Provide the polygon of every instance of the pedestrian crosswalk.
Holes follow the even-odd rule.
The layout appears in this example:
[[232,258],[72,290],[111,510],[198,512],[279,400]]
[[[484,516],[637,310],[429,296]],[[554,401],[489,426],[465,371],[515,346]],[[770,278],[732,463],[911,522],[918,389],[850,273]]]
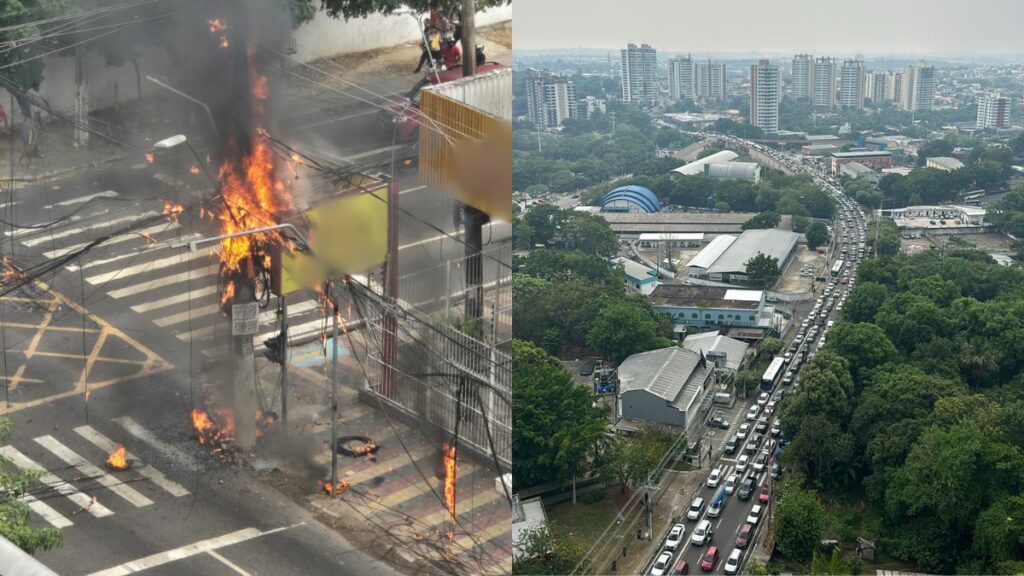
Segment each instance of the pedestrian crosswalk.
[[[163,461],[182,463],[192,460],[180,450],[167,444],[129,417],[120,417],[102,425],[110,430],[105,433],[91,425],[80,426],[60,434],[49,434],[17,442],[19,447],[9,444],[0,447],[0,459],[20,469],[34,471],[40,473],[40,482],[21,497],[22,501],[45,522],[56,528],[68,528],[80,521],[81,514],[86,513],[96,518],[104,518],[135,509],[151,506],[167,495],[173,499],[189,495],[190,491],[131,450],[137,449],[158,454]],[[103,463],[120,446],[110,436],[123,439],[129,468],[123,471],[108,470]]]
[[[66,270],[80,275],[83,283],[93,289],[92,293],[100,292],[174,335],[177,341],[193,343],[197,348],[212,354],[223,348],[223,337],[230,329],[219,302],[217,245],[193,252],[174,246],[198,238],[199,234],[186,231],[178,222],[171,220],[145,226],[137,231],[113,237],[81,257],[65,264]],[[44,229],[24,228],[6,232],[20,245],[50,260],[64,257],[84,247],[97,237],[160,214],[163,208],[162,201],[123,202],[116,191],[109,190],[60,199],[42,207],[47,220],[61,220],[59,225]],[[315,338],[324,328],[323,311],[313,293],[302,297],[289,298],[289,335],[293,341]],[[264,348],[263,341],[275,335],[280,328],[276,312],[272,307],[260,311],[258,332],[253,341],[258,351]]]

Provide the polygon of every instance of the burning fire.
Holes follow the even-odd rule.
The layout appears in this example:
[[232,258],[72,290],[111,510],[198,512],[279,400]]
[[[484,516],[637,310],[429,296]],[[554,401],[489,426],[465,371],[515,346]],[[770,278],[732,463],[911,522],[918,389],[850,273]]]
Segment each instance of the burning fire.
[[226,285],[224,290],[222,294],[220,302],[222,307],[224,306],[233,299],[235,292],[235,284],[233,281],[229,281]]
[[3,264],[3,277],[8,280],[19,279],[27,279],[26,273],[16,268],[13,264],[9,256],[5,255],[2,260]]
[[191,413],[193,427],[200,444],[216,446],[221,447],[226,444],[230,444],[234,439],[235,424],[234,415],[230,409],[223,408],[215,410],[216,418],[204,409],[194,408]]
[[219,46],[222,48],[228,48],[229,46],[229,42],[227,36],[222,36],[220,37]]
[[169,221],[176,223],[178,220],[178,216],[184,211],[184,207],[180,204],[169,201],[165,201],[165,205],[163,211],[164,215],[168,216]]
[[151,153],[147,152],[146,154],[145,152],[145,158],[147,162],[148,163],[152,164],[155,162],[155,158],[153,153]]
[[190,173],[194,175],[198,175],[200,172],[200,168],[197,166],[191,166],[190,169]]
[[[221,232],[226,235],[241,231],[277,224],[277,215],[291,208],[291,200],[281,182],[276,179],[273,152],[263,137],[254,137],[248,150],[240,150],[240,155],[226,161],[220,168],[221,193],[226,206],[220,217],[222,224]],[[243,259],[253,256],[255,262],[259,262],[259,256],[266,252],[267,245],[278,240],[275,234],[258,234],[227,239],[221,242],[221,258],[224,273],[240,271]],[[264,135],[263,125],[268,95],[267,79],[253,70],[253,52],[249,52],[249,88],[251,96],[251,113],[256,135]]]
[[125,470],[129,468],[129,465],[126,458],[126,450],[124,446],[118,443],[116,451],[112,452],[106,462],[106,466],[111,469],[116,470]]
[[443,455],[445,475],[444,482],[444,496],[449,518],[448,535],[449,542],[453,541],[454,535],[454,528],[456,521],[455,509],[456,503],[456,474],[457,470],[456,455],[456,445],[445,442],[442,451]]
[[350,488],[349,480],[341,479],[334,487],[329,480],[319,480],[318,483],[322,490],[329,495],[341,495]]
[[227,29],[227,25],[219,19],[208,20],[210,27],[210,32],[213,33]]
[[256,428],[255,433],[256,437],[260,437],[265,433],[266,429],[276,421],[277,417],[275,413],[271,412],[267,412],[265,413],[258,409],[256,411]]

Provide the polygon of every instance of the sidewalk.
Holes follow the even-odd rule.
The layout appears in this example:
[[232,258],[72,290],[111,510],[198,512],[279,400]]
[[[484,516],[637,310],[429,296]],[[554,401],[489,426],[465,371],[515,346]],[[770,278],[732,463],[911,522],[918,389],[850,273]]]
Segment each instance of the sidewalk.
[[[351,487],[338,498],[331,498],[321,491],[316,481],[328,478],[330,469],[329,360],[313,369],[290,364],[289,425],[291,441],[286,444],[272,437],[268,450],[281,459],[267,465],[258,459],[253,463],[264,480],[316,512],[321,519],[344,535],[353,545],[415,573],[506,574],[511,572],[511,512],[503,492],[496,490],[496,473],[485,463],[459,458],[456,503],[459,526],[450,545],[443,528],[448,515],[441,501],[444,492],[441,453],[442,438],[433,438],[384,415],[379,405],[361,400],[358,389],[363,381],[362,371],[346,346],[339,363],[339,414],[338,435],[366,435],[381,445],[374,458],[338,456],[338,478],[347,480]],[[265,375],[265,390],[273,390],[279,368],[260,361],[260,373]],[[274,444],[288,452],[287,458]]]

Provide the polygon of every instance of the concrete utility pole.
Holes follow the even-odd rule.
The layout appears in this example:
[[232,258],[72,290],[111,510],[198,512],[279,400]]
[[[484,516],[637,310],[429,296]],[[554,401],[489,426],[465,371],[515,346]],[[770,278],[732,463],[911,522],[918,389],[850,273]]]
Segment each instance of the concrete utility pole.
[[231,302],[232,343],[231,347],[232,371],[232,405],[235,416],[235,443],[241,450],[250,450],[255,447],[256,433],[255,415],[258,408],[255,391],[256,373],[253,352],[253,336],[258,325],[258,305],[256,301],[251,258],[247,258],[242,262],[243,270],[235,279],[235,294]]

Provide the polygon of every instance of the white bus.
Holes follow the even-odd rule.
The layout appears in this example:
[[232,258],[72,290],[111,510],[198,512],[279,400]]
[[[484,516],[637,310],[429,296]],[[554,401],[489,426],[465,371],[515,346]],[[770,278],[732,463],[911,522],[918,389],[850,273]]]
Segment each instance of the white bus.
[[844,261],[840,259],[835,262],[831,270],[831,274],[832,278],[838,277],[841,273],[843,269],[844,265]]
[[769,392],[773,389],[782,375],[785,362],[784,356],[775,356],[762,376],[761,387],[762,391]]

